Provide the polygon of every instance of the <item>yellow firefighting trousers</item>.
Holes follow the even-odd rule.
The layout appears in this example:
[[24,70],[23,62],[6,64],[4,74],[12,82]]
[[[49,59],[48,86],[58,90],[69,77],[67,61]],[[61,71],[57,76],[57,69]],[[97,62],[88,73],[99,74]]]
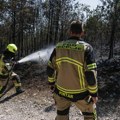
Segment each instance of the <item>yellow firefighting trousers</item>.
[[[21,87],[21,82],[17,74],[13,72],[12,73],[9,79],[12,80],[13,83],[15,88]],[[5,81],[5,79],[0,79],[0,96],[1,98],[3,91],[4,93],[3,89],[3,85],[4,86],[8,78],[7,77]]]
[[[64,98],[59,96],[54,93],[54,99],[56,104],[57,110],[57,115],[55,119],[56,120],[69,120],[69,109],[72,103],[72,102]],[[74,103],[82,113],[82,114],[84,118],[84,120],[97,120],[97,114],[95,109],[95,105],[91,102],[92,103],[87,103],[86,100],[77,100],[79,101],[75,102]]]

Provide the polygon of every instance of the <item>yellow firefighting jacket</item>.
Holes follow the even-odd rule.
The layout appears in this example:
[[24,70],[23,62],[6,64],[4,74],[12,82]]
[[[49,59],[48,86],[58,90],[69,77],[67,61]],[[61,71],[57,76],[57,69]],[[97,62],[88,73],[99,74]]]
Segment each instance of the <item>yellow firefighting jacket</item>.
[[48,80],[49,84],[53,85],[54,83],[55,87],[55,91],[54,92],[61,96],[74,101],[81,99],[84,99],[86,96],[91,95],[95,97],[97,96],[98,87],[97,86],[96,70],[97,66],[96,65],[94,56],[93,52],[93,48],[87,43],[79,40],[79,39],[75,37],[72,37],[67,40],[68,41],[63,41],[57,44],[56,47],[51,55],[50,59],[48,63],[47,71],[48,75]]
[[4,55],[0,55],[0,79],[4,79],[8,77],[12,71],[12,62],[11,64],[9,60],[9,62],[4,60]]

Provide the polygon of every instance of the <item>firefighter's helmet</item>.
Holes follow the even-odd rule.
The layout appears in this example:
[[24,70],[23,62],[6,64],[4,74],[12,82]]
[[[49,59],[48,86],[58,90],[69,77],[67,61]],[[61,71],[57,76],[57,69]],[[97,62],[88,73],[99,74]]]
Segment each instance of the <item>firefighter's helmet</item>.
[[14,44],[8,44],[7,49],[9,51],[13,53],[15,53],[17,50],[17,46]]

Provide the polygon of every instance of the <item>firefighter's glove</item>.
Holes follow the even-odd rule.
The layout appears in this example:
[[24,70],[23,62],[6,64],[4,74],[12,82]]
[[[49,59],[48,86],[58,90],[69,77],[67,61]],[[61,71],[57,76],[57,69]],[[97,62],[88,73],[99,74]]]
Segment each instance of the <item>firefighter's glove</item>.
[[89,96],[85,98],[85,101],[89,104],[92,102],[96,104],[98,100],[98,97],[95,97]]
[[98,97],[92,97],[93,104],[94,102],[96,104],[98,101]]
[[6,63],[5,66],[8,71],[11,71],[12,67],[10,63]]
[[91,96],[87,96],[85,99],[85,100],[89,105],[92,101],[93,103],[92,97]]

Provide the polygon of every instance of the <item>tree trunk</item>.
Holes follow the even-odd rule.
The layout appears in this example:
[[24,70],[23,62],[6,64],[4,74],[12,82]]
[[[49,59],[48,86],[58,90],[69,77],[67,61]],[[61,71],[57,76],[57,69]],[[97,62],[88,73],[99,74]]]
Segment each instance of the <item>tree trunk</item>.
[[16,15],[15,9],[12,14],[13,14],[12,17],[13,22],[12,25],[12,40],[14,44],[15,42],[15,38],[16,30],[15,26],[16,28],[16,17],[15,19]]
[[115,4],[114,7],[113,17],[112,26],[111,30],[112,29],[111,31],[110,42],[110,48],[109,55],[108,59],[114,58],[113,57],[114,53],[114,49],[113,45],[114,47],[115,35],[117,23],[117,19],[118,15],[117,10],[118,12],[117,8],[118,9],[117,7],[119,2],[119,0],[116,0],[114,4]]

